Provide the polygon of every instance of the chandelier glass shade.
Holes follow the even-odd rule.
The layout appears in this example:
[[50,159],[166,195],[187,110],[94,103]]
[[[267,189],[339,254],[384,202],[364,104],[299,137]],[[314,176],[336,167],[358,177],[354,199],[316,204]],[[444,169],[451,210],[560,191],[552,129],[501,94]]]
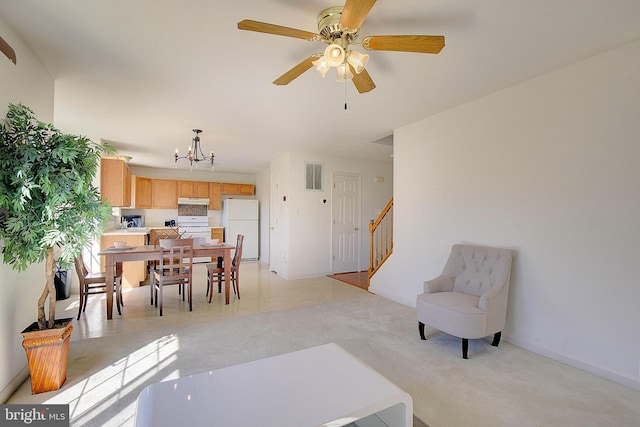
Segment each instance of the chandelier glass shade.
[[345,59],[345,51],[339,44],[332,43],[326,48],[324,53],[324,57],[329,66],[336,67],[343,63]]
[[369,55],[353,50],[347,50],[337,43],[332,43],[325,49],[324,54],[312,62],[319,74],[324,78],[331,68],[336,68],[336,79],[339,83],[353,78],[352,67],[356,74],[360,74],[365,68],[369,59]]
[[337,74],[336,72],[336,81],[341,82],[343,82],[347,80],[351,80],[353,77],[353,73],[352,73],[348,63],[346,62],[336,67]]
[[195,136],[193,137],[191,145],[188,148],[187,154],[183,156],[179,156],[179,152],[177,147],[174,156],[174,163],[177,165],[178,160],[183,159],[188,160],[192,169],[195,161],[196,166],[201,162],[206,162],[210,163],[212,171],[215,165],[215,157],[212,149],[209,156],[204,155],[202,149],[199,134],[203,131],[199,129],[193,129]]
[[348,51],[347,61],[353,68],[358,75],[363,71],[367,64],[369,59],[369,55],[360,53],[360,52],[354,50]]
[[331,67],[327,62],[323,55],[321,57],[314,61],[312,61],[312,63],[323,78],[325,77],[327,72],[329,71]]

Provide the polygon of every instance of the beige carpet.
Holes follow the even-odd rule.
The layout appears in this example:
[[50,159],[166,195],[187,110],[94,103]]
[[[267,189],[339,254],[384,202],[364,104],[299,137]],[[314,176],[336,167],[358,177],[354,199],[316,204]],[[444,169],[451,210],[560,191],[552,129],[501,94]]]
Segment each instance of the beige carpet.
[[460,358],[460,340],[428,329],[431,336],[426,342],[419,339],[414,310],[362,291],[358,297],[305,307],[250,314],[97,338],[74,341],[70,349],[68,379],[62,390],[35,396],[28,395],[28,381],[9,403],[70,403],[73,426],[132,426],[136,397],[145,386],[156,382],[258,359],[335,341],[413,396],[415,414],[431,426],[637,426],[640,418],[640,393],[504,343],[494,349],[488,340],[471,340],[468,361]]

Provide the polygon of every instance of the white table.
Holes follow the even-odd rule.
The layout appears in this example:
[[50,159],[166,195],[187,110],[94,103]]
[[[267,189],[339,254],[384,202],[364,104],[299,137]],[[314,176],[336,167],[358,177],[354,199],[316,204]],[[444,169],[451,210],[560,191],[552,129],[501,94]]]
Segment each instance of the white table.
[[136,426],[194,426],[249,427],[253,426],[272,427],[341,426],[354,422],[358,425],[381,425],[411,427],[413,422],[413,408],[411,396],[335,343],[324,345],[151,385],[145,388],[137,399]]

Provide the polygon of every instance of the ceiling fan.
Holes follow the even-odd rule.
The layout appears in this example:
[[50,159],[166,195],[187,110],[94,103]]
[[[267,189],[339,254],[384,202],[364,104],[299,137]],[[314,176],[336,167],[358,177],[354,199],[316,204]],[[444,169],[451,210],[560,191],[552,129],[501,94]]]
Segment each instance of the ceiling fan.
[[309,41],[319,41],[329,45],[323,52],[311,55],[276,79],[273,83],[277,85],[286,85],[314,66],[323,77],[330,68],[335,67],[337,71],[337,81],[344,81],[351,79],[359,93],[369,92],[376,87],[365,67],[368,61],[368,56],[349,48],[353,46],[360,46],[368,50],[394,51],[438,54],[444,46],[444,36],[409,35],[367,36],[361,42],[357,41],[360,28],[376,0],[346,0],[345,6],[333,6],[322,11],[318,17],[318,30],[319,34],[293,28],[246,19],[237,23],[238,29],[303,39]]
[[15,64],[16,64],[16,54],[13,48],[1,37],[0,38],[0,51]]

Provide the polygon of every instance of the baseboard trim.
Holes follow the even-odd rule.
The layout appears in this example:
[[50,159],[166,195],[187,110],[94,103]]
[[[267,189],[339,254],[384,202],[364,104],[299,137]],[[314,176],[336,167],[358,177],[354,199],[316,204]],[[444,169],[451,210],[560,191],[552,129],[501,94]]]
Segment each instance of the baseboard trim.
[[614,373],[604,369],[569,357],[529,343],[507,336],[503,336],[504,340],[513,345],[554,360],[582,370],[617,383],[635,390],[640,391],[640,381]]
[[29,368],[27,364],[7,385],[0,393],[0,402],[6,403],[8,400],[29,377]]

